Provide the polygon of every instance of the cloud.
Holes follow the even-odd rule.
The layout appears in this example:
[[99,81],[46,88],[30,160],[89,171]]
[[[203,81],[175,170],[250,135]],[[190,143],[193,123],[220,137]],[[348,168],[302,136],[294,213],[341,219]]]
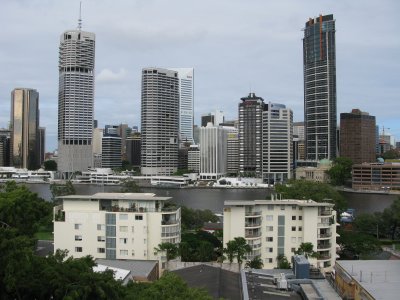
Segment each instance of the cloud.
[[124,68],[120,68],[119,71],[115,72],[107,68],[106,68],[102,70],[101,70],[99,74],[96,77],[96,81],[99,82],[111,83],[112,82],[118,82],[125,81],[123,80],[127,77],[127,73],[128,73]]

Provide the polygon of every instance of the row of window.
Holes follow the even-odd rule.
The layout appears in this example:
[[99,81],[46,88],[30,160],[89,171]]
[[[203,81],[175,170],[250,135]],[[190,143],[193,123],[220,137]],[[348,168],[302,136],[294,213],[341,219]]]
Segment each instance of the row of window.
[[[266,221],[273,221],[273,219],[274,215],[266,215]],[[298,217],[294,215],[292,216],[292,220],[294,220],[299,219],[297,220],[302,221],[302,216],[298,216]]]
[[[128,250],[120,250],[120,255],[123,256],[128,256]],[[83,252],[83,247],[75,247],[75,252],[79,253]],[[97,253],[105,253],[105,248],[97,248]],[[134,256],[135,256],[135,251],[133,250],[131,250],[131,255]],[[147,250],[144,250],[144,256],[147,256]]]

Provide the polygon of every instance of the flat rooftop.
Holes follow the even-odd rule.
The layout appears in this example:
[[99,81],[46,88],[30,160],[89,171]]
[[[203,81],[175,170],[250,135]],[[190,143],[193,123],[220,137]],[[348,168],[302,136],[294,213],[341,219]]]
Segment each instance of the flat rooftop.
[[269,204],[278,205],[294,205],[306,207],[306,206],[311,207],[317,207],[315,206],[322,207],[333,207],[334,205],[333,203],[325,202],[316,202],[312,200],[308,200],[288,199],[283,199],[281,200],[255,200],[251,201],[241,200],[226,200],[224,203],[225,206],[231,206],[244,205],[248,206],[261,205],[271,205]]
[[95,193],[97,194],[89,195],[74,195],[60,196],[56,198],[58,199],[73,200],[105,200],[103,199],[110,200],[137,200],[166,201],[172,198],[173,197],[158,197],[153,193]]
[[400,260],[343,260],[341,261],[336,261],[336,264],[343,268],[349,276],[366,290],[370,295],[376,299],[385,300],[395,300],[399,299],[400,291]]

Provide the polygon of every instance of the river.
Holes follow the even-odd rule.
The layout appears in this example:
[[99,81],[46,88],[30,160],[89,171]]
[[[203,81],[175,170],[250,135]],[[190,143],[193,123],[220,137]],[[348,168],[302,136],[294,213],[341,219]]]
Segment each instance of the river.
[[[177,189],[155,188],[141,188],[141,192],[149,192],[154,193],[159,196],[165,196],[172,197],[172,201],[179,205],[184,205],[191,208],[198,209],[209,209],[216,213],[222,213],[223,209],[223,204],[225,200],[259,200],[266,199],[266,196],[270,194],[270,190],[266,189],[235,189],[201,188],[187,188]],[[356,215],[362,213],[371,213],[383,210],[391,205],[398,195],[390,194],[356,193],[352,192],[342,192],[348,203],[348,208],[354,208]],[[92,184],[74,184],[77,194],[90,195],[99,192],[119,192],[120,186],[104,186]],[[26,184],[31,191],[38,193],[39,196],[47,200],[51,200],[51,193],[49,189],[49,184],[34,183],[36,184]]]

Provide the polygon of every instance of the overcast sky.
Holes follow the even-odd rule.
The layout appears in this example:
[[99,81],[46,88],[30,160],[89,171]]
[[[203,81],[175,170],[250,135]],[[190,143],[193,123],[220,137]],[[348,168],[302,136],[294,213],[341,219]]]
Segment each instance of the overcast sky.
[[[237,109],[240,98],[247,95],[250,90],[266,100],[284,104],[293,110],[295,121],[303,121],[303,91],[302,30],[309,17],[333,13],[336,20],[337,81],[337,98],[338,114],[357,108],[376,116],[379,125],[400,139],[400,33],[400,0],[367,1],[363,0],[333,1],[323,1],[222,0],[84,0],[82,4],[83,30],[96,33],[96,63],[95,118],[99,120],[99,125],[126,123],[130,125],[140,125],[140,76],[142,67],[195,67],[195,124],[200,124],[200,115],[216,109],[224,111],[227,119],[237,118]],[[79,14],[79,0],[0,0],[0,22],[2,30],[0,34],[0,127],[6,127],[9,121],[10,109],[10,93],[16,87],[36,88],[40,94],[40,125],[47,128],[47,151],[57,148],[58,54],[59,38],[63,31],[76,28]]]

